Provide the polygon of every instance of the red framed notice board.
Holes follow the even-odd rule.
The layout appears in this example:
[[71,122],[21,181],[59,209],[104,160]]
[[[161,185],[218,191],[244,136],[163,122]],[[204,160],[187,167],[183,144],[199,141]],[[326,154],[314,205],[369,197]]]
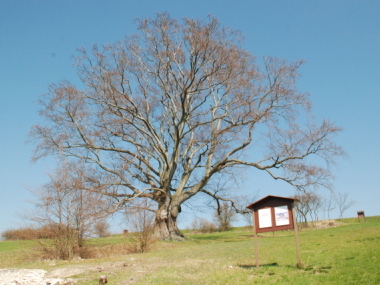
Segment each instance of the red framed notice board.
[[270,195],[246,207],[253,211],[254,218],[255,228],[256,233],[261,233],[266,232],[283,230],[294,229],[294,219],[292,211],[294,207],[294,203],[295,199],[291,198],[275,196]]
[[246,207],[251,210],[252,210],[254,223],[254,234],[256,267],[259,268],[259,263],[258,238],[256,234],[266,232],[293,229],[294,228],[297,252],[298,266],[300,269],[302,265],[298,237],[298,231],[296,223],[296,215],[294,207],[294,202],[299,200],[292,198],[269,195],[262,199]]

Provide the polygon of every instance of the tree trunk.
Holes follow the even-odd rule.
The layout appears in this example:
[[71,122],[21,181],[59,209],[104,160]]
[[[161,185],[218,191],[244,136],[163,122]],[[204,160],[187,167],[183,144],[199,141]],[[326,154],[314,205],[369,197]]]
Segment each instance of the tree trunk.
[[184,235],[183,235],[178,228],[177,223],[177,219],[180,207],[179,203],[176,203],[171,200],[166,199],[159,207],[156,213],[156,217],[153,230],[155,237],[161,240],[185,241]]

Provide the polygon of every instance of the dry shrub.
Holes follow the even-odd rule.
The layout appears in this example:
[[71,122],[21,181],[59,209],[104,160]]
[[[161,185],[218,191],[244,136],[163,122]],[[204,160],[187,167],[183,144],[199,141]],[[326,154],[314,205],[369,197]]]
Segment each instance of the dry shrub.
[[84,244],[84,240],[80,234],[79,230],[68,225],[62,224],[54,224],[45,227],[45,234],[50,238],[47,240],[40,240],[39,245],[42,258],[47,259],[53,259],[70,260],[75,257],[80,257],[80,251]]
[[31,227],[27,227],[23,228],[6,230],[7,231],[2,232],[1,237],[4,240],[24,240],[47,239],[52,239],[59,235],[58,233],[60,230],[58,225],[54,224],[49,224],[39,228]]
[[60,259],[67,260],[75,258],[87,259],[110,258],[110,257],[137,253],[142,253],[151,250],[156,241],[150,233],[144,232],[140,233],[131,233],[126,236],[124,242],[115,244],[89,245],[85,245],[81,247],[73,246],[69,243],[64,244],[62,240],[40,240],[38,244],[37,252],[32,255],[31,260],[47,260]]
[[59,243],[55,240],[45,241],[39,241],[39,246],[37,254],[33,259],[62,259],[66,260],[76,258],[87,259],[110,258],[110,257],[137,253],[142,253],[151,250],[156,241],[150,233],[144,232],[132,233],[127,235],[124,242],[115,244],[89,245],[85,245],[81,247],[75,246],[71,246],[68,244]]
[[98,247],[94,246],[84,246],[80,248],[78,254],[80,258],[85,259],[94,259],[104,257],[109,257],[109,255],[103,255],[103,254],[102,250]]
[[109,229],[110,225],[105,221],[98,221],[94,227],[95,235],[100,238],[107,237],[111,235],[109,231]]
[[[40,241],[40,247],[41,257],[45,259],[55,259],[70,260],[75,257],[84,258],[95,258],[101,255],[95,247],[86,245],[86,240],[83,236],[83,233],[80,228],[75,228],[69,225],[63,224],[53,224],[43,227],[40,231],[45,239],[50,239],[47,241]],[[109,234],[108,230],[109,224],[99,222],[97,234],[103,236],[108,236]]]
[[126,243],[127,250],[131,253],[139,253],[148,252],[157,239],[154,235],[154,227],[155,213],[148,210],[146,210],[150,208],[150,203],[148,200],[144,200],[137,204],[136,202],[135,207],[130,209],[126,213],[126,219],[132,232],[125,237],[129,240]]
[[67,239],[63,238],[58,238],[51,240],[41,240],[39,243],[39,247],[40,257],[43,259],[51,259],[70,260],[76,257],[80,257],[80,248],[75,242],[75,240]]
[[220,231],[225,231],[229,230],[232,226],[232,222],[237,221],[236,212],[235,210],[230,203],[224,202],[223,201],[215,212],[214,217]]
[[2,232],[1,236],[3,240],[27,240],[36,239],[37,236],[36,231],[35,229],[31,228],[21,228],[19,229],[12,229]]
[[137,253],[131,249],[130,242],[125,242],[123,243],[115,244],[93,245],[87,245],[80,248],[78,256],[83,259],[88,259],[109,258],[115,256],[131,254],[132,253]]
[[60,259],[67,260],[75,258],[88,259],[104,258],[111,257],[117,255],[123,254],[127,254],[128,252],[124,245],[120,244],[112,245],[100,245],[102,246],[94,245],[87,245],[80,247],[72,247],[68,246],[64,247],[61,243],[58,248],[54,242],[42,241],[39,244],[37,255],[35,259],[51,260],[56,259]]
[[202,219],[197,219],[192,222],[191,226],[192,230],[196,233],[212,233],[218,231],[218,230],[217,226],[213,223],[207,220],[208,219],[200,218]]
[[146,228],[142,231],[129,234],[128,239],[126,243],[126,248],[129,254],[130,253],[141,253],[148,252],[156,242],[158,240],[154,237],[153,232],[153,226],[151,226]]
[[51,231],[49,227],[45,226],[40,228],[28,227],[23,228],[6,230],[7,231],[2,232],[1,237],[4,240],[29,240],[42,239],[46,239],[51,238]]

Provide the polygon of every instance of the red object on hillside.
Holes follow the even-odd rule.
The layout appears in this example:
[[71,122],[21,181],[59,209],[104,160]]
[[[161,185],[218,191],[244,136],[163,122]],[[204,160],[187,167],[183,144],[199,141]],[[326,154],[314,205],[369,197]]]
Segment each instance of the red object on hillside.
[[296,221],[296,215],[294,207],[294,202],[299,200],[293,198],[276,196],[270,195],[247,206],[248,209],[252,210],[254,225],[254,242],[256,265],[257,269],[259,266],[259,261],[258,240],[257,233],[283,230],[294,229],[295,235],[296,247],[298,263],[298,268],[302,267],[298,237],[298,231]]
[[262,199],[250,204],[247,208],[253,211],[254,217],[254,224],[256,233],[294,229],[293,210],[296,199],[292,198],[268,195]]

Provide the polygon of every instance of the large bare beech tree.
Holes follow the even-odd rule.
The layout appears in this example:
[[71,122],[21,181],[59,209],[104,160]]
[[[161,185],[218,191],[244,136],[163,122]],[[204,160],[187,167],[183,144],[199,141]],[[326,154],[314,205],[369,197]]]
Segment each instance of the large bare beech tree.
[[239,32],[221,26],[217,19],[209,17],[207,21],[187,19],[179,21],[164,13],[153,19],[140,20],[138,27],[139,33],[114,44],[108,44],[102,47],[94,46],[91,52],[81,49],[77,61],[78,73],[83,85],[77,87],[66,81],[51,86],[49,92],[41,100],[41,114],[46,118],[46,124],[33,126],[32,137],[38,142],[35,154],[35,159],[50,155],[81,161],[98,174],[86,178],[92,186],[87,190],[99,192],[115,201],[114,211],[140,198],[153,200],[156,206],[155,234],[163,239],[179,239],[183,237],[177,227],[177,219],[181,204],[199,193],[204,193],[216,199],[222,198],[207,188],[208,184],[233,174],[237,167],[252,167],[299,188],[327,184],[330,177],[328,166],[343,151],[331,139],[340,129],[327,121],[317,125],[311,122],[310,103],[307,94],[298,92],[295,84],[301,61],[290,63],[274,58],[264,58],[260,65],[253,55],[242,47],[242,37]]

